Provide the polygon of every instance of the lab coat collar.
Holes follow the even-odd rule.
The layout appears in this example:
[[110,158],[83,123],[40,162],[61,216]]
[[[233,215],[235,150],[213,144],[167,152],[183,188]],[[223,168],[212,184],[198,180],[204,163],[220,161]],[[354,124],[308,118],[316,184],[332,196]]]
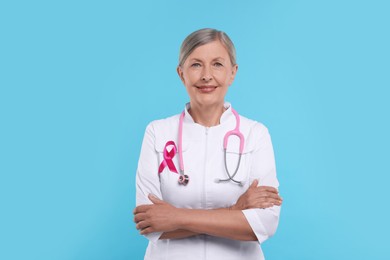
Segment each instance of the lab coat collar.
[[[232,111],[232,107],[230,103],[225,101],[224,106],[226,110],[223,113],[220,119],[220,124],[222,124],[226,122],[230,119],[234,118],[234,115]],[[195,123],[192,117],[189,113],[188,111],[190,108],[190,102],[186,103],[184,111],[185,113],[184,122],[191,123]]]

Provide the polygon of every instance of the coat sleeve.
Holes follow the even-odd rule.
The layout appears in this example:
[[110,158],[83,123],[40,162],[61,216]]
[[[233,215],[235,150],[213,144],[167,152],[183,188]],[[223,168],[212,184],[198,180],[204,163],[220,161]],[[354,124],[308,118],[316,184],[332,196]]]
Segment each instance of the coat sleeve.
[[[147,126],[144,137],[141,149],[136,176],[136,206],[147,204],[153,204],[148,198],[148,194],[152,194],[161,199],[162,199],[159,176],[158,175],[158,154],[155,148],[155,134],[152,122]],[[155,243],[161,236],[162,232],[156,232],[145,235],[146,238]]]
[[[272,186],[278,189],[279,183],[276,176],[276,171],[273,147],[268,130],[265,126],[257,123],[254,128],[251,134],[252,139],[251,141],[255,142],[255,148],[252,155],[252,163],[250,171],[250,179],[251,183],[255,179],[259,179],[259,186]],[[263,209],[257,208],[244,210],[242,211],[256,236],[260,244],[273,235],[276,231],[279,222],[280,206],[272,206],[274,207]]]

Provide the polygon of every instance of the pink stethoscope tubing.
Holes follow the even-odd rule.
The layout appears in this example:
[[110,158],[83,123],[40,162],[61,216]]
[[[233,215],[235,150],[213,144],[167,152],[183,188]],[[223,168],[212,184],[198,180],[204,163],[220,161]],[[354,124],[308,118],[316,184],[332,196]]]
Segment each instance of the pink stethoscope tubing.
[[[225,168],[228,178],[226,179],[218,179],[214,180],[218,183],[220,182],[233,181],[243,187],[244,182],[235,180],[234,178],[237,173],[239,168],[244,147],[245,139],[239,128],[240,126],[240,119],[238,113],[232,108],[231,110],[234,115],[236,119],[236,127],[232,130],[229,131],[225,134],[223,143],[224,155],[224,160]],[[227,165],[226,153],[228,144],[229,137],[233,135],[238,137],[240,141],[239,152],[239,157],[237,165],[235,170],[233,174],[230,174]],[[179,183],[185,185],[189,182],[189,176],[185,174],[184,167],[182,147],[183,127],[184,118],[185,114],[185,111],[183,111],[180,116],[179,119],[178,142],[179,166],[180,177],[179,178]]]

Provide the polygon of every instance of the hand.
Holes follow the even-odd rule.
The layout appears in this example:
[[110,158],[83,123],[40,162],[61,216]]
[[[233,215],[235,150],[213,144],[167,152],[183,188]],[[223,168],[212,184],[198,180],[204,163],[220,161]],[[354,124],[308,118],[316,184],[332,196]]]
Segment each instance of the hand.
[[176,211],[178,209],[168,203],[163,201],[152,195],[147,196],[154,203],[150,205],[140,205],[134,209],[134,222],[136,223],[136,227],[142,235],[154,232],[163,232],[172,231],[177,229],[176,224],[177,216]]
[[280,206],[282,203],[282,198],[280,197],[276,188],[268,186],[258,186],[258,180],[254,180],[246,192],[240,196],[235,205],[232,206],[231,209],[241,210],[255,208],[267,208],[271,207],[275,205]]

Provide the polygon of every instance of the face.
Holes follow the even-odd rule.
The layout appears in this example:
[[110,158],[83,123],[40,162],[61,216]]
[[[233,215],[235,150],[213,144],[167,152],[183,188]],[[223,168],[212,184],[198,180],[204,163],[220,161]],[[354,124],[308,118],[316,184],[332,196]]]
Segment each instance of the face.
[[218,40],[197,47],[188,57],[182,66],[177,67],[177,71],[182,81],[186,88],[190,98],[191,105],[202,106],[219,105],[223,106],[225,96],[229,87],[233,82],[238,68],[237,65],[232,66],[228,52],[222,43]]

